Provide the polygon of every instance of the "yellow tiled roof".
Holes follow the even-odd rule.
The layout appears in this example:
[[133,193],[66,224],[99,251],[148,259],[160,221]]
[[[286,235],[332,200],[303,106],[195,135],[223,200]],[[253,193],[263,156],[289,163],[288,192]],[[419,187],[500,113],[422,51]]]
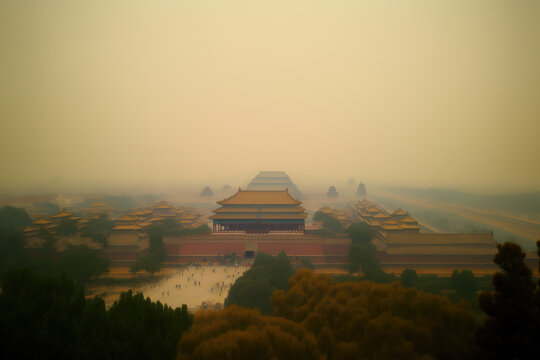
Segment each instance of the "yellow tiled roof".
[[170,205],[165,202],[161,202],[156,208],[157,209],[169,209],[174,207]]
[[73,216],[73,214],[69,212],[64,209],[63,208],[60,212],[55,215],[52,216],[52,218],[58,218],[69,217]]
[[209,219],[215,220],[218,219],[229,219],[233,220],[240,219],[305,219],[307,215],[304,213],[285,213],[281,214],[277,213],[246,213],[244,214],[216,214],[209,217]]
[[112,229],[114,230],[141,230],[141,227],[137,225],[117,225],[117,226]]
[[48,220],[41,218],[33,223],[36,225],[42,225],[51,224],[52,222]]
[[419,229],[419,227],[420,226],[411,224],[405,223],[403,223],[399,225],[401,228],[406,229]]
[[248,212],[246,213],[253,212],[304,212],[304,208],[302,206],[286,207],[281,207],[259,206],[246,207],[236,207],[232,208],[228,207],[222,207],[212,211],[218,213],[241,213]]
[[138,221],[138,219],[134,217],[127,215],[125,215],[117,219],[117,221],[129,222],[133,222]]
[[402,219],[401,218],[401,222],[406,223],[416,223],[418,222],[409,216],[406,217]]

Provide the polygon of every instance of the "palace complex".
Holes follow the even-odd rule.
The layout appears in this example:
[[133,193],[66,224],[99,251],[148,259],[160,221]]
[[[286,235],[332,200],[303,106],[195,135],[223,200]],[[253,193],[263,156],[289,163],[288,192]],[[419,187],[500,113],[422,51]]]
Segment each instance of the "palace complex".
[[[308,215],[301,202],[290,190],[296,188],[284,172],[261,172],[252,182],[247,190],[239,189],[234,195],[217,202],[220,207],[212,211],[212,215],[205,217],[194,208],[172,205],[164,201],[149,207],[135,209],[118,214],[106,202],[94,202],[91,206],[81,209],[85,220],[64,209],[55,215],[47,218],[41,217],[24,230],[28,247],[40,247],[45,242],[40,236],[45,230],[58,238],[55,245],[59,252],[71,245],[86,245],[100,250],[102,256],[109,257],[115,266],[129,266],[149,248],[148,229],[154,224],[175,222],[182,229],[195,229],[211,221],[211,233],[184,232],[176,235],[164,235],[163,240],[166,254],[165,263],[169,265],[192,262],[215,261],[231,255],[252,259],[258,251],[276,255],[283,250],[293,262],[300,262],[302,258],[308,258],[318,268],[344,268],[349,262],[350,239],[344,234],[328,237],[319,236],[316,230],[323,224],[310,226],[314,231],[306,230],[306,219]],[[471,269],[478,274],[495,272],[497,268],[493,261],[493,257],[497,250],[493,232],[465,234],[434,233],[407,212],[400,209],[389,211],[382,206],[365,200],[350,202],[346,208],[338,209],[324,205],[318,210],[337,219],[345,230],[352,222],[363,222],[370,226],[374,234],[372,241],[376,248],[376,254],[385,272],[398,274],[405,269],[414,269],[421,273],[451,274],[453,270]],[[107,238],[107,245],[102,249],[100,244],[92,242],[92,238],[82,236],[82,230],[87,222],[104,213],[112,213],[118,217],[112,219],[115,225]],[[67,222],[75,223],[80,232],[72,237],[60,235],[59,227]],[[533,267],[537,256],[528,256],[526,260]]]
[[355,203],[350,203],[349,207],[356,221],[361,221],[369,224],[375,234],[373,241],[383,268],[389,272],[399,272],[407,268],[424,269],[434,272],[447,272],[453,269],[470,269],[479,272],[490,272],[497,268],[493,262],[493,257],[497,250],[495,240],[492,232],[484,233],[461,233],[457,234],[437,233],[421,233],[418,221],[412,218],[409,214],[400,209],[390,213],[364,199]]
[[336,208],[329,206],[323,206],[317,211],[324,213],[333,217],[338,220],[342,227],[346,228],[353,222],[351,217],[344,211],[338,210]]
[[225,233],[232,234],[249,234],[253,233],[258,234],[278,234],[282,233],[303,235],[305,227],[305,219],[307,215],[304,211],[300,201],[295,199],[289,194],[288,190],[243,190],[239,189],[237,193],[230,197],[217,203],[222,206],[212,212],[216,213],[208,218],[213,221],[212,233],[217,234],[221,234]]
[[289,193],[297,199],[302,199],[303,195],[302,193],[296,186],[285,172],[281,171],[260,171],[257,175],[248,185],[247,190],[288,190]]

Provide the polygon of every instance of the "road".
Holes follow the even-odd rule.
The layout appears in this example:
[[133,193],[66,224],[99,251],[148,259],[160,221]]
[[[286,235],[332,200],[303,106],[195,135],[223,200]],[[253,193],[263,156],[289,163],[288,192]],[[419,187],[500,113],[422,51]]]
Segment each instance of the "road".
[[380,195],[429,209],[441,210],[453,213],[468,219],[505,230],[516,234],[531,240],[540,240],[540,222],[521,217],[514,216],[492,211],[451,204],[424,199],[411,196],[388,192]]

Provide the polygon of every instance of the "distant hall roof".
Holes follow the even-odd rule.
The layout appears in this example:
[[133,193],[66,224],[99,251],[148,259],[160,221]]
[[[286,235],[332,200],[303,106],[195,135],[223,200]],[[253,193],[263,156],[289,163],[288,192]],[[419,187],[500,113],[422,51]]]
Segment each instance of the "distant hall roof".
[[302,202],[295,199],[289,194],[287,190],[267,190],[263,191],[251,190],[243,190],[239,189],[237,193],[230,197],[218,202],[221,205],[255,205],[298,205]]

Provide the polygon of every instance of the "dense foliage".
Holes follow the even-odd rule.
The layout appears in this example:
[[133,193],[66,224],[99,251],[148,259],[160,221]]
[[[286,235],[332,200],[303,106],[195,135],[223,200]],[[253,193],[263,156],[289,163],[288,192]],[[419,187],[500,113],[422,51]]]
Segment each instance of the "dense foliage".
[[0,209],[0,230],[18,230],[22,231],[25,227],[31,225],[32,221],[30,217],[24,209],[20,208],[16,208],[12,206],[5,206]]
[[69,218],[64,218],[59,221],[56,229],[57,233],[64,236],[68,236],[73,235],[79,232],[78,223],[76,220]]
[[[498,252],[495,256],[494,261],[503,270],[493,275],[493,285],[496,291],[489,293],[485,292],[481,293],[478,300],[481,310],[485,312],[488,317],[478,328],[475,335],[476,342],[482,350],[481,357],[487,359],[530,359],[538,357],[540,333],[540,281],[538,284],[533,280],[531,271],[524,261],[525,255],[518,244],[511,243],[498,244]],[[540,240],[537,245],[539,256],[540,254]]]
[[110,259],[98,256],[97,252],[85,246],[72,246],[65,251],[61,256],[61,264],[68,275],[73,279],[79,282],[85,282],[89,280],[93,277],[108,272],[110,263]]
[[185,307],[174,309],[143,298],[142,294],[134,295],[130,292],[122,294],[120,299],[107,311],[102,299],[85,300],[83,288],[64,276],[60,277],[41,277],[27,270],[16,270],[8,273],[2,278],[0,298],[0,353],[4,359],[14,358],[21,359],[39,358],[50,359],[171,359],[175,357],[177,343],[182,333],[189,328],[192,318]]
[[443,297],[422,293],[416,289],[404,288],[397,283],[389,284],[375,284],[368,281],[333,284],[330,276],[316,275],[306,269],[301,269],[289,281],[289,291],[277,290],[272,299],[276,315],[283,317],[301,324],[317,338],[319,349],[329,359],[349,359],[354,358],[377,359],[418,359],[422,357],[442,359],[469,359],[472,355],[472,343],[475,318],[470,310]]
[[94,242],[102,243],[106,246],[107,237],[115,226],[115,222],[109,219],[106,214],[101,214],[99,217],[90,219],[82,229],[82,236],[88,237],[92,237]]
[[163,262],[165,258],[165,251],[163,241],[163,227],[156,227],[150,231],[150,244],[149,248],[147,252],[143,254],[138,256],[137,261],[131,266],[130,271],[135,272],[142,270],[146,271],[151,274],[159,271]]
[[288,280],[293,273],[289,259],[283,250],[275,257],[261,252],[257,253],[255,260],[251,269],[246,272],[233,284],[225,301],[225,305],[229,306],[233,304],[248,308],[258,308],[263,314],[273,314],[273,307],[271,301],[272,295],[276,289],[286,289]]
[[148,231],[151,234],[158,234],[164,236],[180,236],[193,235],[206,234],[210,233],[210,229],[207,224],[203,224],[195,228],[184,228],[177,222],[173,219],[169,218],[163,221],[162,223],[153,225]]
[[14,229],[6,227],[7,228],[0,228],[0,274],[11,268],[19,265],[23,261],[24,257],[23,246],[24,248],[24,237],[22,231],[18,231]]
[[194,360],[213,359],[233,360],[244,359],[318,359],[320,354],[315,337],[307,332],[303,326],[287,319],[262,315],[259,311],[247,309],[235,306],[231,306],[222,311],[210,311],[197,313],[192,328],[181,338],[178,348],[178,359]]
[[313,216],[313,221],[321,223],[322,229],[315,231],[318,235],[327,237],[331,237],[335,236],[343,231],[343,228],[340,222],[333,216],[327,213],[321,211],[317,211]]
[[352,223],[347,229],[347,234],[351,240],[351,244],[349,250],[349,272],[352,273],[360,271],[364,280],[382,283],[387,283],[392,281],[392,276],[384,272],[381,267],[379,261],[376,256],[376,249],[371,240],[374,234],[372,230],[368,224],[361,222],[363,223]]
[[52,276],[59,276],[64,272],[69,274],[77,281],[84,282],[107,271],[109,266],[109,260],[98,256],[97,252],[85,246],[70,247],[59,256],[54,246],[57,239],[53,234],[45,230],[40,231],[39,235],[44,241],[44,247],[36,249],[24,249],[25,241],[22,228],[27,221],[28,214],[22,209],[4,207],[0,212],[0,223],[4,221],[4,226],[0,227],[0,274],[4,274],[11,269],[28,267],[43,274],[48,274]]

